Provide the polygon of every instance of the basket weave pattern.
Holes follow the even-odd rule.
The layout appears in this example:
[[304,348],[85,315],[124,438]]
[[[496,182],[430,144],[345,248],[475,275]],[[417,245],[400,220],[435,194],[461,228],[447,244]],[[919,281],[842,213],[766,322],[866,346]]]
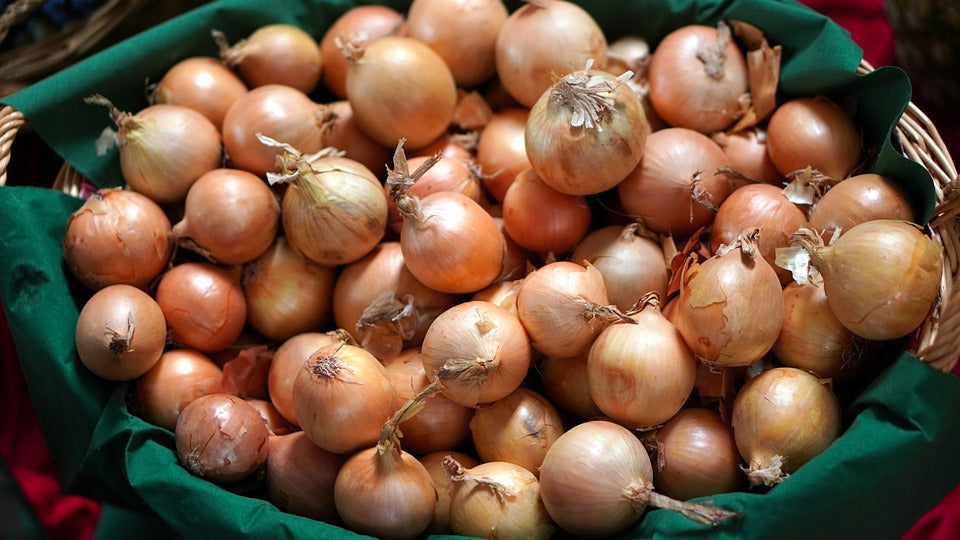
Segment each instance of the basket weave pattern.
[[[943,261],[944,270],[938,298],[930,314],[918,330],[913,353],[940,371],[950,372],[960,359],[960,289],[957,285],[960,273],[960,182],[955,164],[932,121],[911,102],[896,125],[897,141],[904,155],[929,171],[934,181],[937,204],[933,218],[929,225],[929,232],[933,238],[944,246]],[[0,108],[0,186],[5,186],[12,142],[24,121],[23,114],[8,105]],[[78,194],[82,176],[68,164],[64,164],[52,187],[57,190],[74,195]],[[862,62],[858,72],[863,74],[874,70],[867,62]]]

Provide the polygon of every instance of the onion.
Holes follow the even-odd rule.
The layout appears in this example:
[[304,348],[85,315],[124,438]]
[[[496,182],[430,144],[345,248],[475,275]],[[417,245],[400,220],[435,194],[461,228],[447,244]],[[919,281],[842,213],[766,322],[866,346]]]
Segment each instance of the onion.
[[533,346],[546,356],[575,356],[588,350],[596,337],[610,322],[626,318],[617,309],[609,307],[601,273],[591,265],[583,266],[571,262],[557,261],[546,265],[528,275],[524,280],[517,298],[517,305],[519,318],[530,337]]
[[176,203],[183,200],[192,184],[204,173],[220,166],[222,153],[221,137],[217,127],[201,113],[183,106],[162,104],[150,106],[134,114],[120,111],[106,97],[95,95],[85,99],[86,103],[102,105],[109,109],[111,119],[118,128],[117,139],[119,148],[121,172],[130,189],[139,192],[158,203]]
[[530,343],[518,318],[504,309],[489,303],[480,301],[468,301],[448,309],[433,322],[427,332],[421,349],[424,367],[432,380],[439,380],[441,393],[453,402],[470,407],[476,407],[499,400],[517,389],[528,372],[530,360]]
[[646,293],[655,292],[662,298],[667,298],[667,269],[663,250],[658,243],[645,236],[637,223],[633,223],[626,226],[609,226],[594,230],[584,237],[570,256],[570,261],[583,264],[585,261],[595,267],[602,275],[609,302],[622,310],[628,310]]
[[478,136],[476,132],[458,133],[447,131],[436,139],[425,146],[410,151],[409,157],[431,157],[439,153],[442,158],[451,158],[469,161],[473,159],[473,151],[476,146]]
[[562,193],[547,185],[533,169],[527,169],[516,177],[503,199],[503,224],[505,233],[522,248],[539,253],[566,253],[571,251],[588,231],[591,220],[591,211],[585,197]]
[[435,192],[422,199],[406,195],[407,190],[427,171],[436,158],[427,161],[411,174],[403,150],[404,139],[398,143],[394,159],[394,169],[389,171],[387,183],[391,188],[391,199],[396,203],[404,218],[400,236],[401,247],[407,268],[423,284],[438,291],[452,293],[475,292],[491,284],[500,274],[504,255],[504,240],[496,221],[478,203],[466,196],[455,192]]
[[[415,196],[421,199],[433,193],[444,191],[455,192],[465,195],[479,204],[484,198],[483,190],[477,168],[470,162],[462,158],[441,156],[407,191],[407,196]],[[403,218],[400,211],[394,202],[390,200],[388,204],[389,212],[388,224],[394,231],[399,232],[402,227]],[[432,158],[425,156],[409,158],[407,166],[415,170]],[[385,193],[389,196],[390,184],[384,186]]]
[[419,399],[412,399],[400,408],[383,426],[379,440],[375,447],[359,451],[346,461],[337,476],[334,489],[334,499],[338,513],[352,530],[384,539],[415,539],[432,523],[438,497],[430,474],[417,459],[400,448],[400,434],[398,428],[401,421],[416,413]]
[[786,175],[809,166],[836,181],[846,178],[861,160],[861,140],[858,130],[849,117],[829,98],[820,96],[795,98],[779,106],[769,120],[767,131],[767,148],[771,159],[781,174]]
[[293,389],[294,383],[303,366],[313,353],[330,345],[338,345],[342,343],[350,343],[353,341],[345,331],[334,331],[325,333],[311,332],[296,335],[284,341],[275,352],[269,370],[267,383],[271,401],[284,418],[296,426],[300,425],[297,415],[293,395]]
[[263,26],[257,29],[245,39],[235,44],[231,47],[222,33],[214,30],[214,36],[220,48],[220,57],[227,65],[237,67],[243,80],[253,88],[273,84],[289,86],[308,94],[318,85],[323,66],[319,44],[307,33],[295,25],[278,23]]
[[745,229],[756,228],[760,230],[758,246],[759,253],[776,272],[782,284],[790,281],[790,272],[775,265],[776,259],[776,249],[789,246],[791,235],[799,229],[808,225],[804,211],[785,197],[782,188],[768,184],[752,184],[736,189],[720,206],[711,229],[711,249],[715,254],[723,244],[730,245]]
[[442,312],[456,304],[458,299],[456,295],[436,291],[420,283],[405,266],[400,242],[382,242],[373,248],[366,256],[344,267],[337,278],[333,295],[333,311],[336,324],[357,336],[364,347],[376,349],[391,349],[393,354],[398,353],[404,347],[418,347],[431,323]]
[[211,57],[190,57],[177,62],[166,72],[153,90],[153,103],[179,105],[193,109],[207,117],[216,128],[220,129],[227,111],[231,105],[248,91],[246,85],[224,64]]
[[730,180],[716,170],[727,165],[726,156],[717,144],[704,135],[686,128],[668,128],[653,133],[647,138],[642,161],[617,187],[619,198],[626,212],[639,219],[651,230],[685,238],[713,221],[717,207],[727,198],[731,189]]
[[588,357],[587,370],[590,393],[595,403],[610,419],[628,427],[649,428],[666,422],[680,410],[693,390],[697,371],[697,362],[678,331],[660,312],[658,296],[651,292],[638,301],[638,311],[631,311],[629,323],[612,324],[601,332],[592,345]]
[[496,69],[494,52],[498,35],[508,15],[507,10],[501,0],[414,0],[410,5],[404,30],[406,35],[426,43],[443,59],[449,68],[458,86],[473,87],[491,77]]
[[489,302],[505,309],[518,317],[516,301],[522,283],[522,279],[510,281],[499,281],[473,295],[470,300]]
[[486,174],[480,178],[486,190],[495,200],[502,202],[508,188],[518,174],[531,166],[526,154],[524,134],[529,112],[526,108],[510,107],[496,111],[479,134],[476,151],[476,158],[479,165]]
[[767,151],[767,136],[765,128],[753,127],[742,131],[730,133],[718,132],[710,136],[723,150],[729,162],[731,169],[746,182],[760,182],[779,186],[783,180],[783,176],[775,167]]
[[397,408],[399,399],[382,364],[368,352],[356,346],[341,343],[322,347],[312,353],[294,380],[293,391],[294,410],[300,425],[311,440],[320,447],[333,453],[349,453],[371,445],[379,439],[381,427]]
[[540,367],[540,373],[544,392],[553,404],[559,408],[576,416],[581,419],[589,419],[602,416],[603,412],[598,408],[591,395],[588,378],[588,367],[587,360],[589,352],[573,357],[548,357],[544,358]]
[[503,538],[546,539],[554,534],[555,528],[545,509],[539,493],[539,483],[534,474],[519,465],[503,462],[489,462],[467,469],[448,455],[442,462],[444,468],[450,476],[450,527],[455,534],[478,537]]
[[650,60],[650,46],[646,39],[640,36],[627,34],[618,38],[608,46],[606,69],[611,74],[618,75],[628,70],[634,73],[625,83],[640,97],[647,123],[647,134],[667,127],[654,108],[649,97],[649,88],[647,72]]
[[266,400],[253,398],[246,398],[247,402],[255,408],[264,420],[266,424],[271,436],[279,436],[300,431],[299,427],[295,426],[286,420],[279,412],[272,403]]
[[[292,247],[313,261],[323,265],[334,266],[353,262],[367,254],[381,239],[385,233],[388,214],[387,200],[377,177],[359,162],[344,157],[324,157],[317,159],[302,154],[291,145],[280,144],[286,151],[277,161],[283,171],[282,175],[267,175],[271,183],[283,182],[289,184],[282,201],[282,218],[285,234]],[[277,141],[264,139],[265,144],[276,145]]]
[[84,304],[78,316],[75,333],[75,344],[79,358],[84,365],[97,376],[112,381],[126,381],[140,376],[154,366],[162,354],[167,333],[167,327],[161,307],[146,293],[130,285],[118,284],[105,287],[96,292]]
[[842,418],[839,402],[832,392],[813,375],[795,368],[781,367],[769,370],[750,380],[738,393],[733,406],[732,424],[737,447],[741,455],[750,464],[746,471],[751,486],[762,485],[773,486],[826,449],[840,434]]
[[176,449],[178,461],[193,474],[219,484],[227,484],[240,481],[255,473],[266,461],[269,451],[269,432],[263,419],[255,408],[239,397],[227,394],[209,394],[197,398],[184,408],[177,421],[175,429]]
[[531,108],[552,83],[552,74],[567,74],[573,66],[583,66],[587,60],[593,59],[598,68],[603,68],[605,61],[607,44],[603,31],[589,13],[572,2],[561,0],[538,0],[525,4],[511,14],[504,23],[498,36],[495,47],[496,70],[500,81],[512,97],[523,106]]
[[455,460],[463,466],[469,468],[479,465],[480,461],[469,455],[454,451],[440,451],[421,456],[420,461],[432,478],[438,497],[434,513],[434,518],[427,531],[433,534],[448,534],[452,533],[450,525],[450,498],[449,489],[452,483],[450,476],[444,469],[442,465],[443,459],[448,456]]
[[690,349],[702,360],[716,367],[731,367],[746,366],[759,359],[771,349],[780,332],[782,320],[782,299],[780,282],[775,271],[760,255],[757,246],[757,229],[742,235],[726,248],[701,264],[692,261],[682,272],[676,325]]
[[[223,371],[222,393],[229,393],[248,400],[265,400],[269,397],[268,386],[269,371],[272,363],[274,351],[265,344],[250,343],[250,334],[242,335],[227,348],[211,355],[211,359],[220,366]],[[269,426],[272,421],[265,416]],[[258,407],[263,415],[263,407]]]
[[496,279],[494,283],[522,279],[525,275],[531,271],[532,258],[533,254],[528,250],[519,245],[504,229],[504,222],[502,217],[494,217],[503,236],[505,251],[500,275]]
[[240,284],[240,272],[206,263],[187,262],[175,266],[162,276],[156,291],[156,300],[163,312],[173,342],[206,353],[216,352],[229,346],[242,332],[246,317],[246,304]]
[[810,262],[823,276],[824,290],[831,308],[839,320],[855,334],[867,339],[882,341],[903,337],[918,327],[928,314],[938,294],[943,268],[942,257],[943,245],[925,235],[918,225],[906,221],[888,220],[874,220],[854,226],[829,246],[824,246],[822,239],[812,230],[802,229],[796,233],[796,238],[809,256]]
[[[422,409],[413,416],[400,423],[399,427],[403,435],[403,446],[412,454],[423,454],[456,448],[468,441],[470,437],[470,422],[474,414],[474,409],[455,403],[441,394],[425,398]],[[417,349],[409,349],[383,362],[391,381],[399,396],[404,401],[412,399],[429,386],[430,382],[424,367],[422,353]]]
[[633,73],[627,72],[618,77],[602,71],[590,71],[592,60],[589,60],[583,71],[574,72],[559,79],[543,94],[531,108],[525,130],[526,153],[533,167],[546,185],[563,193],[578,195],[595,194],[613,187],[626,177],[640,162],[648,129],[640,99],[628,86],[621,83]]
[[347,46],[343,51],[351,61],[346,80],[346,93],[354,112],[354,120],[365,133],[384,146],[393,147],[400,138],[406,138],[409,148],[417,148],[431,142],[442,134],[451,122],[457,101],[456,85],[450,70],[439,55],[422,42],[407,37],[385,36],[360,48]]
[[888,219],[908,221],[915,221],[915,216],[906,193],[897,185],[884,176],[869,173],[849,177],[831,187],[819,200],[810,212],[810,227],[829,239],[838,230],[841,235],[856,225],[868,221],[879,219]]
[[390,158],[390,149],[378,143],[363,132],[354,120],[352,108],[347,100],[340,100],[323,105],[321,109],[323,120],[323,128],[322,141],[324,147],[333,147],[345,152],[344,157],[357,161],[379,177]]
[[173,349],[163,353],[155,364],[135,382],[133,394],[135,413],[149,423],[174,431],[179,414],[190,402],[201,396],[214,393],[220,393],[223,374],[220,368],[208,357],[196,351],[188,349]]
[[721,419],[720,415],[710,410],[701,408],[687,408],[680,411],[655,432],[653,437],[656,447],[656,460],[654,464],[654,478],[659,490],[669,497],[685,500],[736,491],[744,487],[745,480],[740,468],[741,459],[736,445],[731,427]]
[[704,133],[723,130],[732,124],[741,112],[740,98],[748,91],[748,74],[744,55],[732,38],[729,27],[721,22],[717,28],[701,25],[687,25],[672,31],[660,41],[652,55],[648,70],[649,95],[653,106],[661,118],[672,126],[692,129]]
[[269,500],[282,511],[320,521],[335,523],[339,521],[334,502],[334,486],[337,475],[346,459],[342,456],[323,450],[311,442],[304,432],[299,431],[285,435],[278,435],[269,437],[269,457],[267,461],[265,481]]
[[380,5],[357,5],[349,8],[332,23],[322,37],[320,44],[323,68],[322,77],[328,89],[335,95],[341,98],[346,98],[346,77],[350,62],[344,57],[336,43],[337,38],[362,44],[370,43],[383,36],[395,33],[403,23],[403,16],[391,7]]
[[159,206],[147,197],[133,191],[117,189],[102,189],[93,194],[67,221],[63,242],[64,259],[72,274],[88,289],[97,290],[109,285],[125,284],[144,289],[164,270],[170,258],[173,246],[170,221]]
[[536,475],[548,449],[563,432],[562,420],[553,405],[541,395],[529,389],[520,387],[507,396],[477,410],[469,424],[469,427],[477,454],[483,462],[506,462],[521,466]]
[[226,265],[243,264],[260,256],[273,242],[279,225],[280,207],[274,194],[262,179],[245,171],[233,169],[215,169],[204,174],[192,185],[185,200],[183,217],[173,228],[173,233],[180,245],[196,252],[215,262]]
[[276,169],[277,158],[283,150],[265,145],[256,137],[260,134],[290,145],[307,154],[317,152],[323,147],[322,134],[322,116],[320,107],[301,91],[282,85],[268,85],[255,88],[236,101],[224,118],[222,131],[225,148],[233,167],[245,170],[262,177]]
[[653,471],[647,453],[639,439],[625,427],[606,421],[589,421],[573,427],[557,440],[547,453],[540,471],[540,493],[547,511],[561,529],[575,535],[599,537],[609,536],[624,530],[637,521],[649,505],[681,512],[686,517],[699,523],[715,524],[736,514],[712,506],[680,502],[653,491]]

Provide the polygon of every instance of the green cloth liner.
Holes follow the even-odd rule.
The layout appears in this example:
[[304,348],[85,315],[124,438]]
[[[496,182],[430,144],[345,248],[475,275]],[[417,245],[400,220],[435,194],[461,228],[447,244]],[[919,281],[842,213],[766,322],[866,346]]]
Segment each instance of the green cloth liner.
[[[73,279],[62,260],[61,241],[67,218],[82,202],[65,194],[37,188],[9,187],[0,190],[0,292],[33,400],[59,476],[68,490],[130,509],[130,516],[146,515],[143,530],[158,531],[157,537],[344,538],[355,536],[343,529],[281,512],[265,500],[239,495],[192,476],[176,462],[173,433],[133,417],[126,406],[128,385],[99,380],[80,364],[72,339],[79,309],[90,294]],[[766,492],[722,494],[711,498],[718,506],[742,512],[743,517],[714,527],[696,525],[671,512],[653,509],[621,537],[788,538],[897,538],[960,481],[960,379],[938,372],[904,352],[846,409],[846,431],[834,444],[782,484]],[[863,130],[869,170],[892,177],[907,190],[923,222],[929,219],[936,201],[930,176],[922,167],[902,157],[891,144],[893,127],[909,100],[911,88],[904,72],[888,66],[860,78],[855,72],[862,53],[841,27],[794,1],[711,1],[670,0],[662,2],[582,2],[613,40],[627,34],[642,34],[654,44],[669,30],[693,22],[713,25],[719,20],[739,19],[763,28],[771,44],[783,45],[781,97],[823,94],[854,112],[854,120]],[[100,92],[128,112],[144,107],[143,83],[158,80],[165,69],[186,56],[217,54],[209,30],[220,29],[234,42],[267,22],[296,22],[318,38],[329,24],[354,3],[342,1],[226,0],[211,3],[152,29],[2,100],[23,112],[42,138],[72,165],[102,188],[122,184],[115,152],[99,158],[93,143],[109,122],[105,108],[85,105],[82,98]],[[389,4],[402,12],[408,4],[393,2]]]

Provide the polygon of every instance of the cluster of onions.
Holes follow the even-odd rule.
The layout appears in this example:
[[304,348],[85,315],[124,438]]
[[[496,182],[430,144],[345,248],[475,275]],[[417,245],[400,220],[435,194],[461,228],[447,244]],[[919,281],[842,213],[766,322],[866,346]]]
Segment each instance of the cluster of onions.
[[130,407],[141,419],[174,432],[179,462],[193,474],[271,502],[284,511],[384,538],[416,538],[426,533],[527,538],[618,534],[636,523],[650,505],[675,511],[707,527],[737,517],[722,497],[716,506],[682,501],[776,485],[827,448],[840,434],[841,403],[831,385],[877,368],[875,351],[892,349],[926,320],[939,294],[943,248],[917,225],[909,195],[891,178],[865,173],[856,121],[826,97],[794,97],[763,113],[742,96],[756,93],[739,39],[726,25],[678,27],[654,46],[634,35],[610,44],[587,10],[564,0],[531,0],[511,14],[499,0],[414,0],[406,13],[374,4],[349,8],[320,36],[286,24],[268,24],[232,46],[219,34],[223,59],[192,57],[174,64],[151,92],[154,104],[130,115],[96,95],[89,101],[110,107],[126,189],[99,190],[68,221],[63,240],[64,265],[91,294],[79,314],[75,341],[80,362],[100,378],[130,382]]

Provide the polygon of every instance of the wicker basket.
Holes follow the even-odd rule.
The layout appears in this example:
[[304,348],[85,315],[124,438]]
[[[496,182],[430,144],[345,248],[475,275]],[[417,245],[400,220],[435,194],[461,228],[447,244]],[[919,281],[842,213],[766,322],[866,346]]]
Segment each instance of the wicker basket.
[[[896,134],[901,151],[910,159],[920,164],[929,171],[934,181],[938,205],[929,226],[931,236],[944,246],[943,261],[944,270],[938,298],[930,314],[919,329],[911,351],[919,358],[941,371],[950,372],[960,359],[960,289],[957,285],[960,277],[960,180],[953,160],[933,123],[918,107],[911,102],[897,124]],[[25,122],[23,114],[7,105],[0,109],[0,186],[5,185],[13,138]],[[81,193],[82,176],[65,162],[51,188],[76,196]],[[859,67],[859,74],[867,73],[875,69],[863,60]]]

